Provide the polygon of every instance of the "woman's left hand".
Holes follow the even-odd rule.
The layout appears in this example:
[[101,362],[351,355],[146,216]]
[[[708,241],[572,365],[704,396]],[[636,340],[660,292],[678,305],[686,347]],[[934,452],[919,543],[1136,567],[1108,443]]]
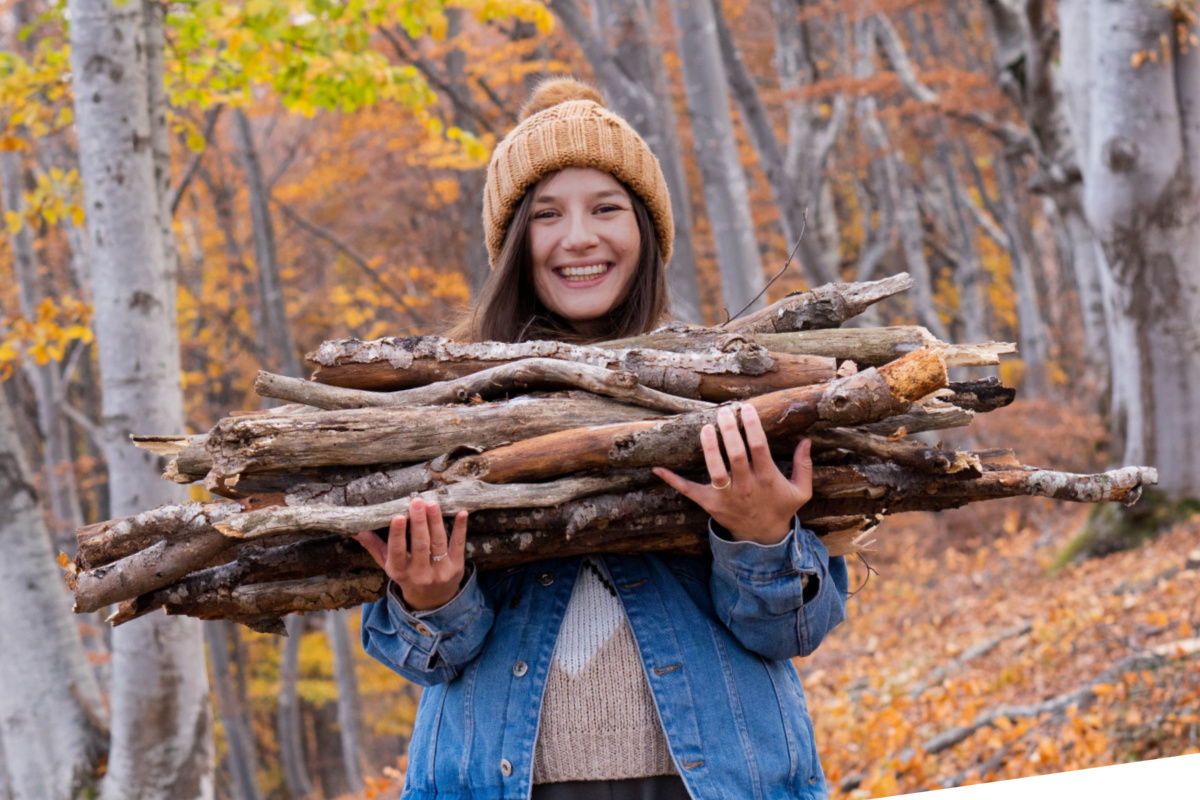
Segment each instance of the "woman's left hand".
[[653,472],[682,494],[701,506],[737,540],[769,545],[782,541],[790,531],[794,514],[812,498],[812,479],[811,442],[806,438],[796,448],[791,480],[785,477],[774,462],[760,418],[752,404],[741,405],[741,416],[746,438],[740,433],[733,410],[724,407],[718,411],[717,422],[729,461],[727,469],[718,444],[717,433],[712,425],[705,425],[701,431],[701,442],[711,482],[705,485],[688,480],[665,468],[655,467]]

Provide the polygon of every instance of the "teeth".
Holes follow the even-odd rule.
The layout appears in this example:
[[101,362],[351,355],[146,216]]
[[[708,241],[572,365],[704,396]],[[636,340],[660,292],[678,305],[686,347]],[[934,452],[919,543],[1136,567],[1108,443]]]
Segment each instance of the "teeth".
[[605,273],[608,268],[607,264],[597,264],[593,265],[567,267],[561,268],[559,271],[566,279],[580,281],[593,279]]

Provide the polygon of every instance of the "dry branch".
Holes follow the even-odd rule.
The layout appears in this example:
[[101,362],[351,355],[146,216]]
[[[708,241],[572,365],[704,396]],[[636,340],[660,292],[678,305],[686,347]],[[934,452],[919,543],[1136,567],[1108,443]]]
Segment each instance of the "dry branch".
[[255,383],[256,392],[261,396],[297,402],[323,409],[345,409],[371,407],[439,405],[468,402],[477,397],[484,399],[525,391],[559,389],[580,389],[663,412],[684,413],[709,406],[709,402],[678,397],[639,385],[637,375],[631,372],[554,359],[534,358],[499,365],[465,377],[395,392],[378,392],[340,387],[260,372]]
[[325,343],[307,358],[318,366],[312,380],[330,385],[374,391],[393,391],[458,379],[504,364],[536,358],[546,358],[635,373],[641,386],[682,397],[715,401],[742,398],[783,388],[818,383],[834,377],[834,360],[823,356],[772,355],[761,347],[745,341],[730,351],[669,352],[646,349],[615,349],[542,341],[513,344],[490,342],[464,344],[436,337],[390,337],[367,342],[349,338]]
[[263,469],[416,462],[460,449],[480,449],[558,431],[607,424],[618,420],[635,421],[655,416],[657,412],[582,393],[569,393],[532,399],[524,396],[505,402],[456,407],[372,408],[316,412],[303,415],[258,416],[223,419],[212,429],[205,444],[214,462],[205,484],[211,486],[235,486],[241,473]]
[[614,348],[647,348],[676,352],[701,349],[727,350],[747,341],[763,347],[774,356],[781,354],[825,356],[841,361],[851,360],[861,367],[882,365],[923,347],[939,347],[948,367],[993,365],[998,363],[1000,354],[1015,352],[1015,344],[992,342],[975,345],[952,345],[941,341],[922,326],[895,326],[883,328],[836,328],[775,333],[737,333],[674,322],[649,333],[636,337],[605,342],[604,346]]
[[730,332],[755,333],[773,333],[838,327],[849,319],[860,314],[873,304],[911,288],[914,280],[906,273],[900,273],[878,281],[846,284],[838,283],[824,285],[807,292],[789,295],[759,311],[732,321],[725,329]]

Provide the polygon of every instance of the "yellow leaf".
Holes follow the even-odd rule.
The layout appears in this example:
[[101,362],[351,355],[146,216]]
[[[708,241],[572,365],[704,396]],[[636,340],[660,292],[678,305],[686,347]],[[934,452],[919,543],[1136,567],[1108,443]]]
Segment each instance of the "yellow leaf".
[[1092,686],[1091,689],[1094,693],[1102,697],[1112,693],[1116,689],[1112,684],[1100,683]]
[[9,235],[14,235],[20,231],[24,224],[23,216],[13,211],[9,210],[4,213],[6,227]]

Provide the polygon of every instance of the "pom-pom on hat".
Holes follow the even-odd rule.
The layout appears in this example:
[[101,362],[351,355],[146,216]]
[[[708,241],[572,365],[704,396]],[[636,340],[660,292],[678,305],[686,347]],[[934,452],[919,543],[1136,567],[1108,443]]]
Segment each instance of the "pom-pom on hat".
[[539,84],[521,110],[519,124],[497,145],[489,165],[483,203],[483,219],[490,264],[495,266],[516,207],[529,189],[548,174],[570,167],[594,168],[610,173],[637,194],[645,204],[653,223],[664,263],[670,260],[674,233],[669,192],[659,163],[647,144],[625,120],[605,107],[599,91],[571,77],[550,79]]

